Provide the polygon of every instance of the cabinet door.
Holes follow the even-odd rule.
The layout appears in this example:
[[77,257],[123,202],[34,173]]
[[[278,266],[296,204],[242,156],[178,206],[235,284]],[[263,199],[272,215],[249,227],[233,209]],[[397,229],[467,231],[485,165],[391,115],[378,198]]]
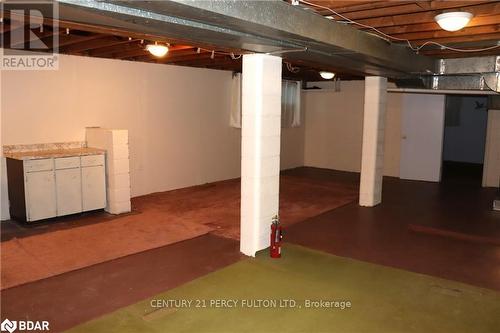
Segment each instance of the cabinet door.
[[104,166],[96,166],[82,167],[82,180],[83,210],[86,211],[90,210],[101,209],[106,206],[106,192],[105,173]]
[[56,216],[56,204],[55,181],[53,171],[41,171],[37,172],[31,172],[26,174],[27,209],[27,221],[34,221],[54,217]]
[[81,173],[80,168],[73,168],[69,169],[56,170],[57,207],[57,216],[60,216],[82,212],[82,203],[81,180]]

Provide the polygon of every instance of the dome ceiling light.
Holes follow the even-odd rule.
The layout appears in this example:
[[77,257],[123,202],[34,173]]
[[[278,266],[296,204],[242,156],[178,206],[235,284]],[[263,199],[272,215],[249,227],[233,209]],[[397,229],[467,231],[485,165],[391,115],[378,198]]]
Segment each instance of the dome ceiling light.
[[447,12],[435,16],[435,20],[439,25],[443,29],[447,31],[457,31],[465,27],[473,17],[473,14],[466,12]]
[[155,44],[150,44],[146,45],[146,50],[150,52],[153,55],[157,57],[162,57],[166,55],[168,53],[169,49],[167,46],[163,45],[161,45],[155,42]]
[[329,80],[334,78],[335,74],[335,73],[330,72],[326,71],[320,71],[319,73],[322,78],[326,80]]

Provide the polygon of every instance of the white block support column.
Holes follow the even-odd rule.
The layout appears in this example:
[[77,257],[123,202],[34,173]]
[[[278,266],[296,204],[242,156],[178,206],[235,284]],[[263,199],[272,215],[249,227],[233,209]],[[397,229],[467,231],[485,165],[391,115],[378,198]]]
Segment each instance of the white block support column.
[[384,157],[384,142],[385,120],[387,93],[387,79],[382,77],[365,77],[365,84],[364,114],[363,131],[362,156],[359,202],[360,206],[372,207],[380,203],[382,194],[383,163]]
[[107,195],[107,204],[105,211],[114,214],[126,213],[131,211],[131,202],[129,166],[129,157],[128,130],[120,129],[90,128],[86,128],[86,140],[89,147],[106,149],[106,173]]
[[280,140],[281,130],[281,79],[282,59],[275,56],[260,54],[243,55],[242,88],[242,146],[241,175],[240,250],[244,255],[255,256],[256,252],[270,246],[270,227],[273,216],[278,215],[279,205]]

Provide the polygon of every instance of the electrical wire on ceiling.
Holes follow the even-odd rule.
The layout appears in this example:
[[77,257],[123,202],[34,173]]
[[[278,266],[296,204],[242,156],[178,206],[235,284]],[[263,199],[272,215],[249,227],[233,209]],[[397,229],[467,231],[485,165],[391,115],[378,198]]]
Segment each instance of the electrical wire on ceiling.
[[489,47],[476,49],[468,49],[456,48],[444,45],[440,43],[432,41],[427,41],[419,46],[413,46],[409,39],[400,38],[389,35],[372,26],[361,23],[353,20],[339,13],[328,7],[320,5],[303,0],[298,0],[298,2],[305,4],[309,6],[323,9],[328,11],[344,20],[348,23],[356,25],[376,32],[376,34],[371,34],[381,38],[386,41],[391,40],[397,41],[406,42],[409,48],[417,53],[423,48],[428,45],[435,45],[445,49],[457,52],[461,52],[465,53],[470,52],[479,52],[491,50],[498,48],[500,48],[500,45],[497,45]]
[[243,54],[235,54],[234,52],[230,52],[218,51],[210,49],[207,49],[199,47],[197,49],[197,54],[201,53],[201,51],[204,51],[209,52],[215,55],[215,54],[222,55],[227,55],[231,57],[231,59],[236,60],[241,58]]

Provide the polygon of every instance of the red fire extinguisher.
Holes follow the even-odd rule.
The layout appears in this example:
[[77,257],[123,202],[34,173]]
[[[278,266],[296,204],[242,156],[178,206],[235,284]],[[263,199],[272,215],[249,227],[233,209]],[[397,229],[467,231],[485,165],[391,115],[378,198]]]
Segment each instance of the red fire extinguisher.
[[272,221],[271,228],[271,234],[270,238],[271,242],[270,251],[270,256],[273,258],[280,258],[281,256],[281,250],[282,232],[282,228],[280,224],[278,216],[275,216]]

